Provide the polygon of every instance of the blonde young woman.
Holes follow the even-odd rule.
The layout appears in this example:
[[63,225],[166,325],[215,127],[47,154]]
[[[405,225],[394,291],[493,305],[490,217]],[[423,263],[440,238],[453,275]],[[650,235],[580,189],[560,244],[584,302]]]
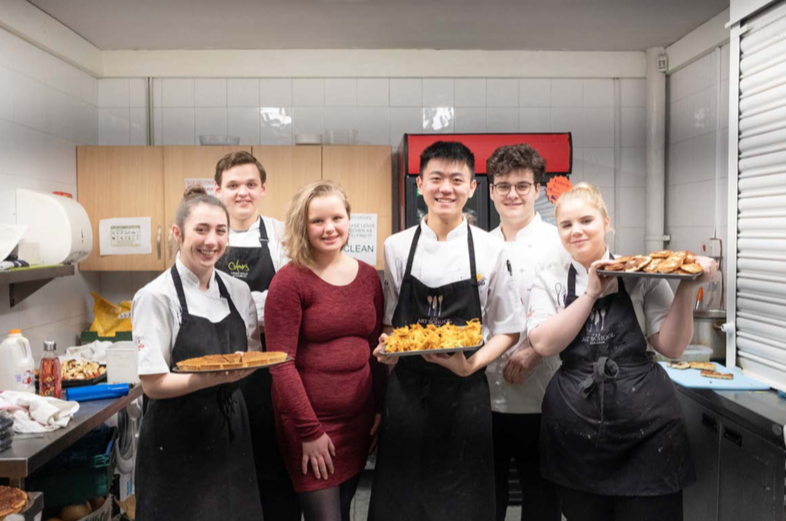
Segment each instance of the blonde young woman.
[[286,351],[295,361],[273,368],[273,401],[277,414],[277,430],[282,452],[307,521],[348,521],[350,504],[368,454],[373,447],[379,422],[387,371],[370,353],[380,334],[384,307],[383,291],[374,267],[345,255],[342,251],[348,240],[350,205],[343,190],[330,180],[305,185],[294,197],[287,214],[283,243],[291,262],[277,272],[269,289],[265,308],[267,344],[270,349]]
[[600,192],[584,182],[569,190],[557,201],[556,218],[561,241],[572,258],[568,263],[545,269],[537,278],[530,297],[528,315],[529,338],[533,348],[542,356],[561,355],[562,365],[548,385],[542,406],[541,473],[557,485],[564,515],[571,521],[611,521],[682,520],[682,489],[695,480],[686,431],[675,389],[664,370],[652,360],[648,345],[668,358],[679,358],[693,335],[692,302],[695,285],[710,277],[717,268],[711,259],[698,257],[706,273],[696,281],[680,281],[675,295],[664,279],[611,278],[599,275],[597,270],[613,261],[604,238],[611,224]]

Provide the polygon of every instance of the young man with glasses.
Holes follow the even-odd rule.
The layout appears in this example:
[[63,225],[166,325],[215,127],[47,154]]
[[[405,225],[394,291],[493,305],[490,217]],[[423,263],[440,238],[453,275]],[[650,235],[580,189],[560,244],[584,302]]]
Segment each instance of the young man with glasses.
[[[561,519],[560,510],[553,484],[541,478],[539,467],[539,440],[541,404],[547,384],[559,366],[559,357],[541,358],[530,346],[525,331],[516,345],[488,367],[487,372],[491,397],[493,441],[494,445],[497,521],[504,521],[509,497],[508,478],[511,459],[515,462],[523,495],[521,519],[529,521],[557,521]],[[561,244],[556,227],[543,221],[535,209],[535,202],[540,195],[546,165],[544,159],[528,144],[499,147],[487,160],[487,172],[490,182],[490,196],[501,219],[501,225],[490,233],[504,241],[512,264],[513,276],[526,310],[530,291],[538,273],[545,264],[567,260],[568,256]]]

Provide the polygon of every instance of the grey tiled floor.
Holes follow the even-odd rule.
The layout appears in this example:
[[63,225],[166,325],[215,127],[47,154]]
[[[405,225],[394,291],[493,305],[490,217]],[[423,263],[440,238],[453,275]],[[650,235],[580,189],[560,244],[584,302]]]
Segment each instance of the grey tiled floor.
[[[371,481],[371,473],[364,473],[359,484],[357,492],[353,501],[351,517],[351,521],[367,521],[367,515],[370,497]],[[513,506],[508,508],[506,521],[520,521],[521,517],[521,507]]]

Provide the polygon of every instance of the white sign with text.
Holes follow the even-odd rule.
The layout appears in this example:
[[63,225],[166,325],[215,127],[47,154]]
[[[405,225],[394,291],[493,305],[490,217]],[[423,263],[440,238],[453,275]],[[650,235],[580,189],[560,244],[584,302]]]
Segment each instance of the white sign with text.
[[352,214],[350,219],[349,238],[348,242],[343,251],[347,254],[372,266],[376,266],[377,260],[377,214]]

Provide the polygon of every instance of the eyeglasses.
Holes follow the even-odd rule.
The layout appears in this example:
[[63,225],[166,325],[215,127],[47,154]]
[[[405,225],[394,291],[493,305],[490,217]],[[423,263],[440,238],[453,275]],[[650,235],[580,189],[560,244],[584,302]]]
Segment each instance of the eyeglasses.
[[[512,185],[507,183],[497,183],[492,185],[497,193],[502,196],[506,196],[511,192]],[[527,195],[530,191],[533,185],[532,183],[526,182],[516,183],[515,188],[516,192],[521,196]]]

